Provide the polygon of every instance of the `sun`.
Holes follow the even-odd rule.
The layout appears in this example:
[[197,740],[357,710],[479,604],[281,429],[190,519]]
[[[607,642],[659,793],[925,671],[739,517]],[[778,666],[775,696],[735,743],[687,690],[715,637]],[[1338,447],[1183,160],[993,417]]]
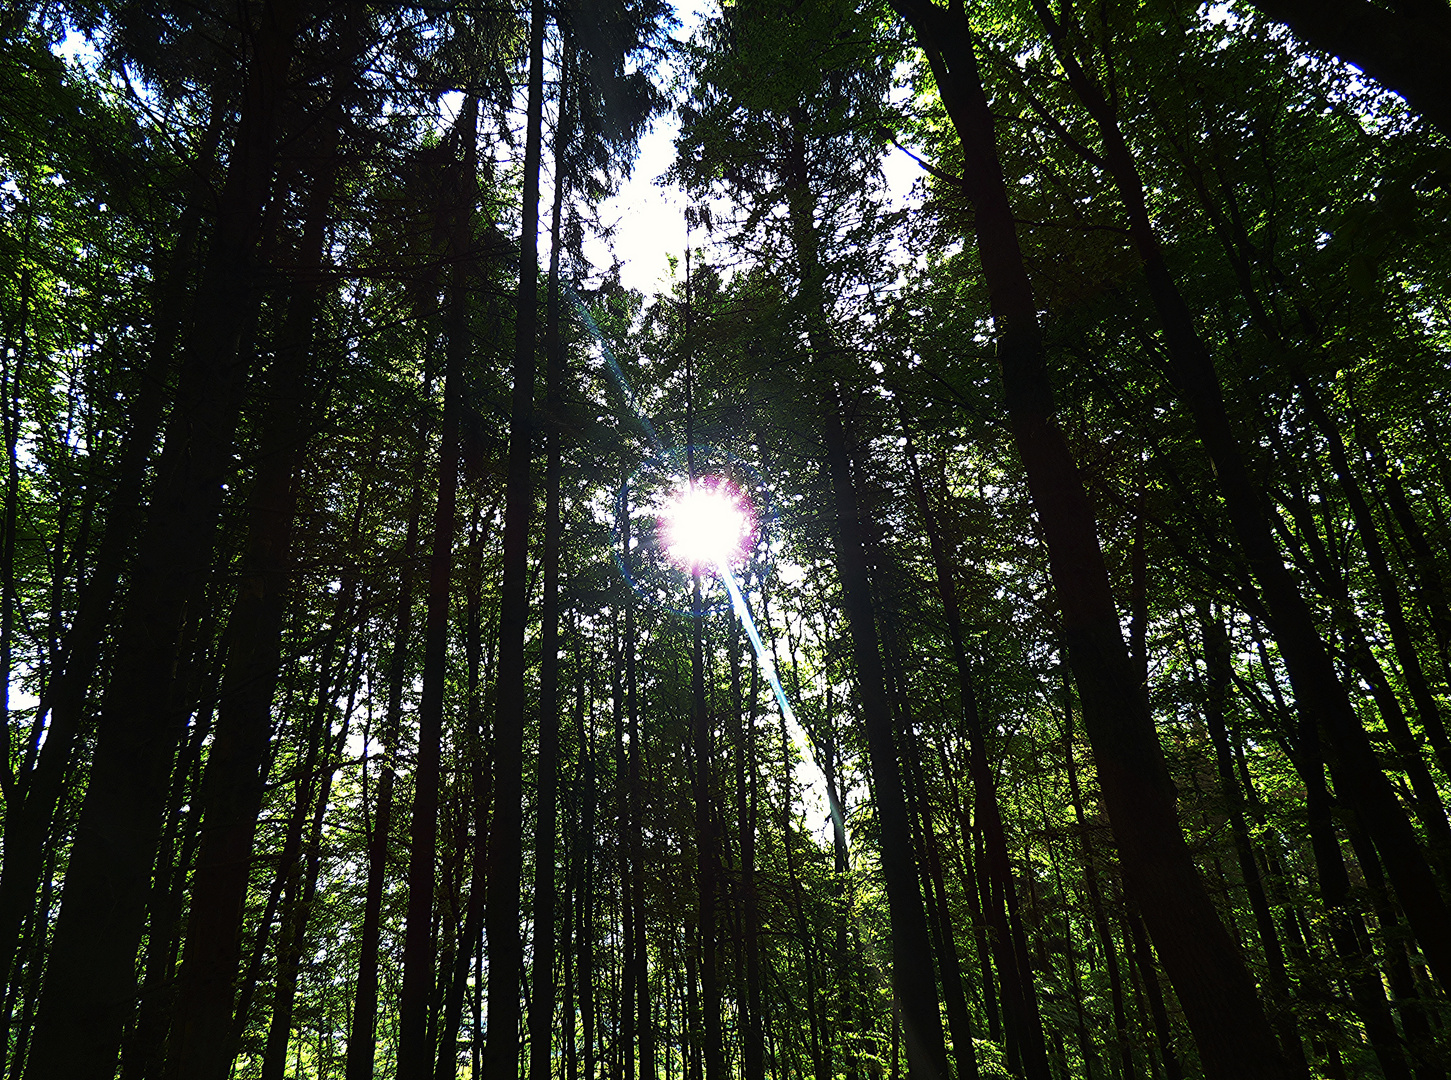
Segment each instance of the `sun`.
[[658,520],[662,544],[674,562],[692,573],[714,568],[740,555],[753,533],[753,516],[747,498],[722,477],[704,477],[678,487],[665,504]]

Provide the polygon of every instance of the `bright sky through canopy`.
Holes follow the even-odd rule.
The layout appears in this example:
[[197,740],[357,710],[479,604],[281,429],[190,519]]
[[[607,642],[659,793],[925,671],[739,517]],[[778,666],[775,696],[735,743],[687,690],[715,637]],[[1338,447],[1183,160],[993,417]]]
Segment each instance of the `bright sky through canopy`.
[[672,559],[686,569],[695,572],[733,561],[747,546],[753,532],[752,513],[744,497],[721,477],[699,479],[694,485],[686,484],[673,493],[663,510],[660,521],[663,542]]

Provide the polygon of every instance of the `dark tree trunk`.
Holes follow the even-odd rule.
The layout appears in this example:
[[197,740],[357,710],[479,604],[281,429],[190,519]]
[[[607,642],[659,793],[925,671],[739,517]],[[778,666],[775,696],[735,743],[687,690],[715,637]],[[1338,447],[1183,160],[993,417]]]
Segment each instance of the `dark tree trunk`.
[[[1358,813],[1384,859],[1401,903],[1430,965],[1442,981],[1451,981],[1451,914],[1413,830],[1375,756],[1303,596],[1284,563],[1269,522],[1264,494],[1251,474],[1229,420],[1213,361],[1174,279],[1149,216],[1142,180],[1109,100],[1077,60],[1067,43],[1067,27],[1055,21],[1044,0],[1034,0],[1074,91],[1097,123],[1104,145],[1103,163],[1114,182],[1128,216],[1130,235],[1144,267],[1149,292],[1158,314],[1175,374],[1176,389],[1193,414],[1196,432],[1211,460],[1240,546],[1261,590],[1300,709],[1325,729],[1330,761],[1338,774],[1337,793]],[[1154,919],[1151,907],[1144,904],[1145,918]]]
[[[550,1080],[553,1055],[554,974],[557,932],[554,905],[557,822],[557,784],[559,760],[559,574],[562,527],[560,497],[564,399],[565,357],[559,331],[561,219],[567,181],[565,150],[569,140],[568,101],[560,103],[561,119],[555,135],[554,194],[551,216],[551,244],[546,315],[546,390],[544,424],[546,450],[544,544],[542,554],[541,645],[536,813],[534,839],[532,998],[536,1005],[529,1018],[529,1080]],[[561,86],[561,97],[568,94],[567,82]]]
[[[167,817],[160,840],[148,910],[148,927],[143,979],[136,1014],[122,1046],[121,1080],[155,1080],[163,1074],[167,1040],[177,999],[176,968],[188,879],[201,836],[198,828],[202,808],[198,793],[201,781],[202,746],[211,736],[221,673],[215,663],[206,664],[208,683],[173,775]],[[200,635],[204,641],[212,636],[207,629]]]
[[1404,932],[1386,886],[1385,877],[1376,852],[1362,831],[1353,824],[1347,831],[1370,893],[1385,944],[1384,970],[1401,1024],[1415,1080],[1445,1080],[1446,1069],[1437,1049],[1435,1037],[1409,962],[1403,938]]
[[[1410,697],[1443,772],[1451,777],[1451,745],[1440,711],[1420,662],[1417,647],[1401,603],[1400,590],[1386,556],[1377,524],[1359,481],[1351,469],[1341,429],[1326,412],[1308,378],[1301,376],[1301,396],[1314,424],[1326,441],[1333,469],[1347,500],[1377,588],[1385,621]],[[1418,759],[1421,751],[1413,746]]]
[[866,729],[870,767],[881,830],[881,858],[892,928],[892,981],[902,1011],[911,1080],[936,1080],[947,1075],[947,1063],[935,983],[917,974],[921,959],[931,955],[931,944],[916,868],[916,861],[878,639],[863,541],[863,522],[850,469],[850,459],[841,417],[831,410],[823,417],[828,469],[835,501],[837,559]]
[[[909,774],[909,791],[915,794],[914,803],[922,840],[921,848],[926,879],[923,887],[930,923],[936,926],[938,964],[952,1045],[956,1077],[960,1080],[976,1080],[979,1074],[962,975],[937,839],[934,829],[931,805],[921,765],[917,734],[911,731],[903,697],[899,686],[897,697],[902,706],[902,740],[906,745],[902,757]],[[1047,1080],[1050,1075],[1045,1071],[1038,1075]]]
[[1451,603],[1447,599],[1445,583],[1437,565],[1436,555],[1411,505],[1401,480],[1399,463],[1388,460],[1378,437],[1364,417],[1356,412],[1354,422],[1357,441],[1368,451],[1371,463],[1381,482],[1385,500],[1409,549],[1420,601],[1424,604],[1435,640],[1443,678],[1451,684]]
[[1075,761],[1071,701],[1065,701],[1065,759],[1080,848],[1085,889],[1089,902],[1090,917],[1108,975],[1120,1074],[1127,1080],[1132,1080],[1137,1075],[1133,1060],[1124,1002],[1123,981],[1118,951],[1111,932],[1094,853],[1090,840]]
[[[713,803],[712,769],[713,747],[711,716],[706,703],[703,644],[704,618],[699,568],[693,574],[692,595],[691,709],[692,789],[696,838],[699,954],[703,1018],[701,1048],[704,1056],[705,1080],[724,1080],[724,1054],[721,1025],[722,998],[717,955],[717,898],[720,854]],[[693,315],[690,272],[691,251],[685,253],[686,278],[685,339],[686,365],[686,446],[688,481],[693,487],[698,477],[695,460],[693,406]]]
[[[287,1049],[291,1036],[301,965],[321,865],[323,824],[330,799],[332,781],[342,747],[346,743],[359,677],[356,671],[350,678],[349,701],[336,737],[329,740],[332,712],[338,684],[324,676],[319,689],[319,700],[312,728],[320,743],[324,762],[318,767],[315,752],[308,753],[311,767],[299,781],[302,794],[296,811],[299,823],[312,799],[312,815],[306,839],[284,854],[284,871],[289,875],[284,890],[283,918],[277,946],[277,974],[272,1013],[264,1046],[260,1080],[283,1080]],[[339,669],[349,667],[346,654]],[[310,751],[317,750],[317,742],[311,743]]]
[[525,703],[525,666],[524,639],[528,613],[527,546],[534,499],[532,473],[533,402],[536,362],[539,173],[541,160],[545,7],[534,3],[531,11],[521,235],[503,541],[503,565],[496,714],[493,733],[495,776],[495,812],[490,835],[489,886],[485,919],[489,950],[488,1027],[485,1074],[495,1078],[516,1076],[519,1068],[520,982],[523,952],[519,920],[522,862],[523,743]]
[[972,781],[974,818],[983,838],[990,886],[986,913],[1013,1038],[1030,1078],[1049,1076],[1041,1018],[1033,985],[1033,971],[1011,927],[1017,920],[1018,903],[1003,821],[987,756],[981,716],[965,644],[955,576],[945,540],[928,498],[905,415],[899,413],[913,491],[932,553],[937,587],[958,677],[958,689],[968,750],[968,765]]
[[[252,862],[252,851],[265,785],[264,765],[272,726],[272,706],[281,660],[281,633],[293,568],[292,532],[297,506],[297,475],[306,451],[310,415],[322,377],[313,371],[313,331],[322,291],[325,229],[334,186],[341,121],[341,91],[335,88],[336,107],[320,140],[307,221],[299,248],[299,263],[305,268],[295,281],[268,381],[265,425],[259,444],[259,462],[250,493],[248,534],[233,612],[227,630],[226,669],[200,797],[202,828],[167,1063],[169,1077],[223,1080],[230,1070],[234,987],[241,955],[241,927]],[[360,493],[356,514],[361,519],[364,499]]]
[[739,761],[737,781],[737,815],[740,838],[742,928],[743,932],[745,997],[741,1017],[742,1058],[743,1080],[765,1080],[765,1066],[761,1016],[760,910],[756,879],[757,786],[756,731],[756,705],[760,691],[758,669],[752,665],[747,700],[740,700],[738,672],[733,668],[733,677],[737,682],[735,697],[739,726]]
[[481,939],[485,904],[490,790],[480,696],[483,656],[481,613],[482,562],[485,543],[495,510],[492,506],[480,524],[476,516],[470,547],[467,599],[465,652],[467,667],[467,749],[471,783],[473,835],[470,882],[463,926],[453,973],[446,995],[435,1080],[456,1080],[458,1043],[468,966],[475,959]]
[[596,782],[593,725],[587,721],[586,690],[582,661],[577,659],[576,728],[582,768],[579,782],[581,813],[576,852],[577,879],[576,964],[584,1080],[595,1077],[597,1056],[596,1039],[594,952],[594,902],[595,876],[594,833],[596,822]]
[[172,253],[159,277],[153,298],[152,343],[131,405],[103,533],[94,558],[93,570],[81,589],[76,612],[65,635],[60,662],[55,668],[36,712],[51,718],[31,769],[18,775],[15,790],[5,798],[3,867],[0,871],[0,993],[9,988],[5,981],[12,969],[17,937],[34,900],[47,844],[79,735],[88,688],[100,661],[111,607],[131,543],[140,523],[144,479],[166,402],[168,380],[194,266],[204,190],[197,178],[206,174],[213,162],[226,109],[217,93],[195,162],[190,167],[193,177]]
[[[378,997],[382,899],[387,876],[388,841],[392,830],[393,802],[401,735],[404,684],[408,674],[408,655],[413,619],[413,584],[422,509],[423,483],[422,448],[427,445],[429,426],[425,421],[419,428],[420,457],[415,467],[400,567],[393,640],[386,669],[386,697],[381,754],[382,762],[371,831],[368,840],[368,869],[359,946],[359,966],[350,1021],[345,1080],[372,1080],[376,1049],[375,1038]],[[424,378],[424,399],[428,397],[429,378]]]
[[1221,623],[1203,604],[1200,611],[1206,667],[1205,718],[1214,748],[1222,793],[1226,801],[1239,864],[1267,967],[1269,995],[1275,1011],[1275,1022],[1286,1057],[1299,1069],[1309,1070],[1289,991],[1290,984],[1284,955],[1260,875],[1244,810],[1244,797],[1234,773],[1225,720],[1225,699],[1230,673],[1230,643]]
[[162,817],[166,780],[185,717],[174,698],[171,675],[189,602],[197,601],[208,569],[245,381],[247,354],[238,347],[257,303],[253,263],[275,151],[275,130],[296,31],[297,5],[289,0],[264,4],[228,179],[218,201],[219,225],[198,294],[198,304],[150,506],[148,526],[134,563],[113,666],[115,673],[102,703],[94,761],[66,876],[27,1073],[32,1080],[64,1076],[73,1080],[110,1080],[135,994],[135,960],[145,921],[145,903]]
[[1132,957],[1149,1001],[1155,1035],[1163,1065],[1166,1080],[1183,1080],[1183,1067],[1174,1046],[1172,1030],[1163,993],[1153,961],[1148,936],[1141,917],[1135,908],[1125,915],[1125,940],[1131,942]]
[[[624,633],[626,710],[629,733],[628,769],[629,773],[628,818],[630,872],[633,878],[632,899],[634,906],[635,949],[628,960],[634,972],[636,1039],[639,1050],[640,1080],[656,1080],[656,1042],[649,982],[645,893],[646,871],[643,846],[643,788],[642,761],[644,753],[639,697],[635,597],[632,589],[626,597]],[[627,486],[622,493],[622,559],[628,564],[631,548],[628,491]]]
[[399,1010],[398,1080],[429,1080],[433,1072],[435,1048],[429,1037],[429,1002],[433,995],[435,975],[433,910],[436,881],[437,824],[454,537],[456,531],[460,416],[463,403],[464,359],[471,354],[468,319],[468,285],[476,183],[478,98],[466,97],[458,125],[462,165],[449,245],[453,266],[449,295],[437,497],[428,579],[422,691],[418,716],[419,736],[409,848],[408,899]]
[[1053,416],[1053,397],[1037,319],[1037,304],[1023,261],[994,136],[994,122],[977,68],[973,35],[959,8],[955,14],[926,0],[894,0],[894,7],[908,20],[926,54],[964,151],[964,188],[974,207],[978,249],[988,289],[1009,418],[1026,471],[1033,505],[1045,538],[1071,666],[1077,682],[1105,802],[1119,847],[1126,884],[1150,922],[1150,931],[1190,1022],[1209,1078],[1283,1078],[1289,1075],[1247,969],[1220,920],[1194,865],[1177,820],[1176,797],[1142,688],[1138,686],[1123,638],[1097,536],[1093,510],[1063,434]]

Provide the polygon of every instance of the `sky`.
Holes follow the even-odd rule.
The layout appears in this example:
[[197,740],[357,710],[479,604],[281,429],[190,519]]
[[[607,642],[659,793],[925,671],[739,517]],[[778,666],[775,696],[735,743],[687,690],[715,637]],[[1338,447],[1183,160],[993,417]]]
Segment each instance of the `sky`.
[[[688,200],[678,188],[661,182],[676,157],[674,142],[680,128],[673,112],[657,116],[640,144],[639,155],[631,176],[622,184],[618,193],[599,207],[600,220],[606,227],[615,226],[612,241],[595,238],[586,243],[584,252],[598,270],[608,270],[612,253],[620,259],[622,284],[650,296],[668,290],[670,279],[669,256],[682,257],[686,243],[684,213]],[[899,206],[912,197],[912,186],[922,172],[921,167],[895,146],[883,158],[883,170],[891,203]],[[673,37],[684,42],[716,6],[711,0],[683,0],[674,6],[680,25]],[[660,85],[668,91],[673,71],[664,67],[657,74]]]

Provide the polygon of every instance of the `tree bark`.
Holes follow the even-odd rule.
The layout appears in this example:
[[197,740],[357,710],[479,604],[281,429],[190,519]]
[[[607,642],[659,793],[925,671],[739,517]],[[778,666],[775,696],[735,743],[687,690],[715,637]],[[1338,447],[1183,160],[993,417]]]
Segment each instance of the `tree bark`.
[[[331,738],[331,717],[338,684],[325,671],[319,687],[319,702],[311,725],[316,739],[309,745],[309,767],[299,779],[300,796],[298,800],[296,821],[300,824],[311,801],[312,815],[306,836],[284,853],[284,872],[289,875],[284,890],[283,918],[277,944],[277,973],[272,1014],[264,1046],[260,1080],[284,1080],[286,1053],[291,1037],[301,963],[321,865],[323,824],[330,801],[331,786],[341,750],[346,741],[360,676],[356,670],[349,679],[349,701],[336,737]],[[324,763],[315,764],[320,741]],[[346,652],[339,669],[344,672],[349,665]]]
[[166,391],[196,253],[204,187],[199,180],[213,163],[226,111],[219,92],[214,94],[211,113],[192,166],[188,197],[178,225],[177,238],[165,268],[159,271],[153,301],[152,342],[132,401],[106,521],[91,572],[80,591],[76,613],[66,633],[59,661],[37,707],[40,714],[49,711],[50,720],[32,769],[17,776],[15,791],[5,799],[3,865],[0,869],[0,984],[4,984],[12,969],[17,937],[33,902],[46,854],[46,843],[80,735],[87,692],[101,658],[111,608],[129,549],[141,521],[142,494],[146,471],[166,403]]
[[1290,983],[1284,955],[1260,875],[1244,810],[1244,797],[1234,773],[1226,726],[1225,699],[1230,674],[1230,642],[1219,619],[1212,616],[1206,603],[1199,608],[1206,668],[1204,715],[1214,749],[1221,790],[1226,803],[1241,873],[1267,966],[1269,995],[1276,1013],[1274,1020],[1286,1057],[1296,1068],[1309,1071],[1290,995]]
[[947,1062],[935,984],[915,973],[923,957],[931,956],[930,938],[916,871],[915,854],[879,646],[862,535],[863,523],[850,468],[846,436],[840,416],[828,409],[823,421],[828,467],[835,504],[837,560],[867,736],[870,767],[881,829],[881,862],[886,884],[892,931],[892,982],[901,1006],[910,1080],[936,1080],[947,1075]]
[[471,352],[468,318],[468,280],[470,276],[473,218],[476,195],[478,98],[471,95],[465,99],[458,126],[462,154],[458,193],[454,206],[450,249],[453,265],[450,285],[439,457],[438,491],[429,568],[418,747],[410,836],[407,909],[403,953],[403,977],[399,1003],[398,1080],[429,1080],[433,1074],[435,1048],[429,1037],[429,1002],[433,995],[435,972],[433,909],[435,898],[438,806],[454,538],[456,532],[460,421],[464,394],[464,360]]
[[461,1021],[468,965],[475,960],[481,940],[485,904],[489,814],[491,797],[486,746],[480,697],[483,657],[481,614],[482,563],[483,551],[495,508],[491,507],[481,524],[476,516],[471,545],[468,579],[465,650],[467,669],[467,739],[471,781],[473,838],[470,882],[466,909],[454,973],[446,995],[435,1080],[455,1080],[457,1071],[457,1042]]
[[[1295,694],[1297,708],[1322,726],[1327,736],[1330,762],[1338,773],[1337,793],[1358,812],[1382,855],[1408,919],[1433,970],[1443,982],[1451,982],[1451,914],[1413,830],[1378,762],[1317,628],[1310,609],[1286,567],[1268,521],[1265,496],[1251,474],[1229,420],[1214,363],[1174,279],[1149,216],[1142,180],[1109,100],[1072,53],[1066,39],[1067,27],[1055,21],[1044,0],[1033,0],[1074,91],[1096,122],[1104,144],[1103,165],[1115,183],[1128,217],[1130,235],[1144,268],[1147,285],[1162,327],[1179,394],[1191,411],[1198,436],[1212,462],[1239,544],[1261,590]],[[1142,905],[1146,918],[1155,917],[1149,905]]]
[[539,186],[542,132],[544,42],[546,17],[544,5],[535,2],[531,9],[526,129],[517,310],[515,324],[512,391],[503,540],[503,565],[496,714],[494,726],[495,808],[490,838],[489,886],[485,919],[489,953],[488,1026],[485,1074],[496,1078],[517,1076],[519,1066],[520,976],[523,954],[519,912],[522,877],[522,809],[525,672],[524,638],[528,614],[527,545],[534,500],[532,470],[533,405],[537,310]]
[[569,139],[567,81],[561,85],[560,121],[555,136],[554,193],[551,217],[551,244],[546,315],[546,388],[544,426],[546,450],[544,532],[540,637],[539,740],[536,761],[537,790],[534,842],[532,999],[537,1005],[529,1017],[529,1080],[549,1080],[553,1055],[554,974],[557,933],[554,904],[557,833],[557,792],[560,743],[559,732],[559,574],[562,531],[561,510],[561,449],[563,428],[565,357],[559,329],[561,218],[567,180],[565,149]]
[[[360,933],[358,970],[348,1036],[345,1080],[372,1080],[376,1050],[375,1036],[378,999],[382,899],[387,875],[388,843],[392,829],[393,804],[397,765],[401,748],[402,702],[413,617],[413,583],[422,508],[423,482],[422,447],[428,443],[429,426],[425,420],[419,431],[419,459],[415,466],[403,547],[401,553],[393,639],[386,670],[386,698],[381,751],[382,765],[371,832],[369,836],[363,922]],[[425,376],[423,397],[427,399],[430,379]]]
[[[304,269],[294,285],[269,378],[265,427],[259,445],[259,462],[249,499],[248,539],[227,636],[226,664],[213,739],[201,787],[202,837],[191,888],[190,911],[166,1069],[169,1077],[223,1080],[230,1068],[234,986],[241,957],[241,924],[252,863],[252,852],[265,786],[263,768],[272,727],[272,705],[281,662],[281,634],[293,569],[292,534],[298,496],[296,477],[307,447],[309,418],[322,378],[313,367],[313,331],[322,293],[325,228],[335,182],[342,113],[339,88],[333,89],[337,103],[317,151],[317,170],[298,256]],[[360,492],[356,515],[361,518],[363,497]]]
[[1175,794],[1142,689],[1137,684],[1123,638],[1097,536],[1093,510],[1064,437],[1053,416],[1053,398],[1037,318],[1037,304],[1024,264],[995,142],[994,123],[977,67],[973,35],[960,8],[950,12],[926,0],[894,0],[893,7],[907,19],[928,59],[964,153],[964,188],[974,207],[977,244],[988,289],[1010,424],[1025,467],[1032,501],[1047,544],[1051,576],[1062,612],[1064,634],[1108,813],[1118,842],[1126,886],[1138,901],[1198,1043],[1206,1073],[1211,1079],[1283,1078],[1289,1075],[1249,974],[1199,878],[1177,820]]
[[296,30],[298,7],[292,0],[274,0],[264,6],[226,186],[219,197],[217,231],[198,296],[198,306],[148,512],[148,526],[133,566],[111,682],[102,703],[95,756],[68,867],[27,1073],[31,1080],[62,1076],[78,1080],[110,1080],[135,992],[135,958],[144,927],[146,893],[161,822],[165,782],[185,718],[172,694],[172,670],[189,601],[195,602],[208,569],[247,371],[239,340],[257,305],[253,264],[275,153],[275,131]]
[[987,756],[982,720],[966,647],[956,582],[947,543],[928,498],[905,414],[899,412],[912,488],[933,559],[936,582],[956,669],[973,793],[973,814],[984,843],[989,884],[986,915],[994,941],[993,950],[1013,1038],[1030,1077],[1048,1077],[1048,1068],[1041,1016],[1034,991],[1032,967],[1012,928],[1017,920],[1018,902],[1004,825]]

